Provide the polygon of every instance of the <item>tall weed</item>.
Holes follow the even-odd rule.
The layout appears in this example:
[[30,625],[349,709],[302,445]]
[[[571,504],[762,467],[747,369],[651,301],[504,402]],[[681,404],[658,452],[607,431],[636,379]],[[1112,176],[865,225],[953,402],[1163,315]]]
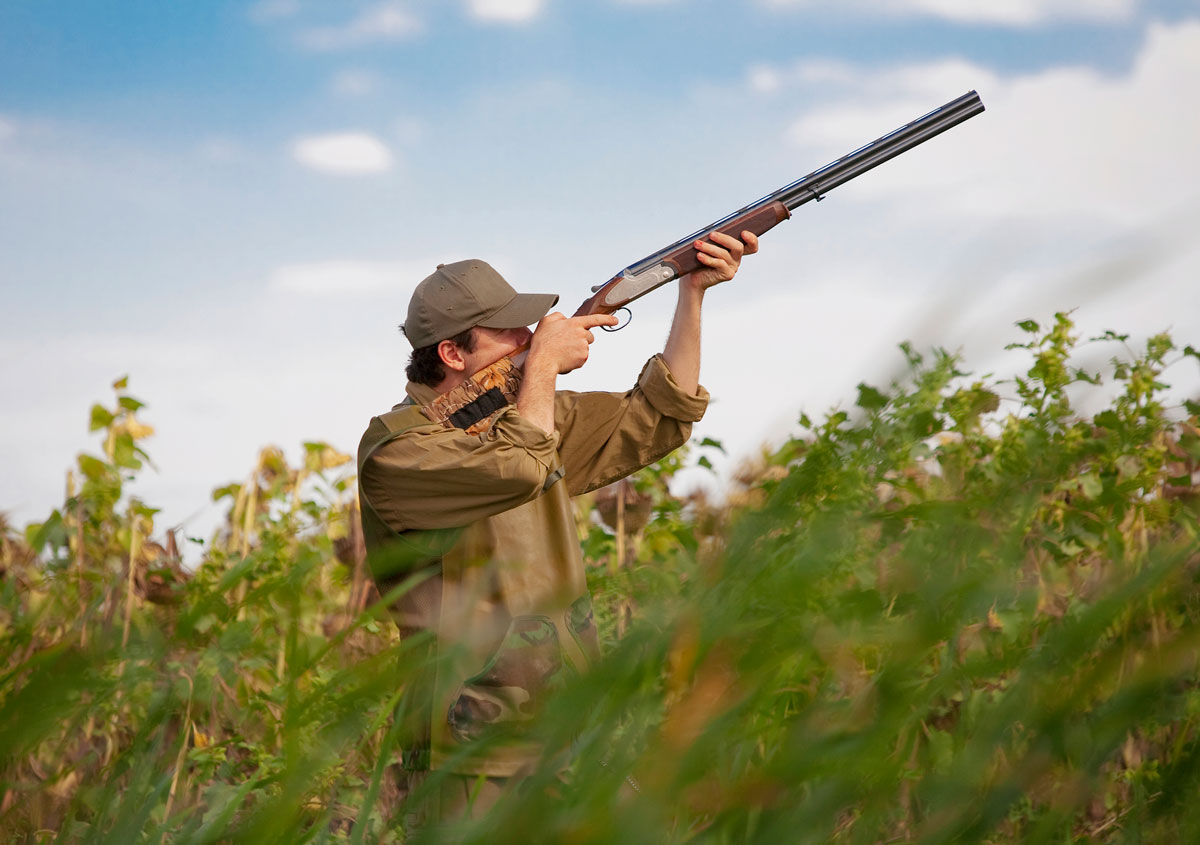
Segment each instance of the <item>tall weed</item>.
[[[909,374],[885,388],[860,385],[855,408],[830,414],[740,473],[742,486],[722,505],[670,496],[668,482],[685,460],[677,454],[620,487],[576,503],[607,654],[553,700],[537,725],[547,765],[486,818],[423,834],[428,841],[714,842],[1189,841],[1197,834],[1198,686],[1197,410],[1164,408],[1164,371],[1197,354],[1159,335],[1135,355],[1115,333],[1096,340],[1117,350],[1108,373],[1087,373],[1071,363],[1077,342],[1067,314],[1047,326],[1020,323],[1029,368],[1010,383],[968,376],[953,355],[903,349]],[[400,693],[425,658],[424,642],[401,642],[364,570],[348,458],[325,444],[307,444],[299,466],[267,448],[247,480],[215,491],[229,506],[227,521],[192,572],[180,566],[173,533],[156,542],[155,511],[124,491],[145,460],[140,405],[121,381],[114,405],[91,409],[103,453],[80,456],[63,507],[23,532],[1,524],[0,829],[10,841],[402,841],[409,804],[396,762]],[[1076,405],[1106,395],[1103,410],[1084,417]]]

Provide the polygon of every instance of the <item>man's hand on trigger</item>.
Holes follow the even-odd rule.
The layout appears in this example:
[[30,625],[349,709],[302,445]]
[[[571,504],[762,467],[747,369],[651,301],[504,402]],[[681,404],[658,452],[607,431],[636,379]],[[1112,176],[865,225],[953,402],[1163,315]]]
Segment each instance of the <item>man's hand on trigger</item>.
[[582,366],[588,358],[589,346],[595,339],[591,329],[600,326],[616,326],[620,321],[613,315],[595,314],[568,318],[558,312],[552,312],[544,317],[535,329],[531,343],[529,357],[531,364],[535,361],[555,374],[564,374]]
[[681,284],[686,284],[699,291],[732,279],[736,275],[743,257],[757,252],[759,247],[757,235],[745,229],[741,234],[741,240],[720,232],[714,232],[709,235],[709,240],[696,240],[697,258],[704,268],[690,273],[681,280]]

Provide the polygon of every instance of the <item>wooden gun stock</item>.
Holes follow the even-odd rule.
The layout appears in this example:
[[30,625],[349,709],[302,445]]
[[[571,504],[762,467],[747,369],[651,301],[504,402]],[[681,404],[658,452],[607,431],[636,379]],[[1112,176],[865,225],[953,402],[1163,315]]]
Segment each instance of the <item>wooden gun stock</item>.
[[[627,278],[623,272],[602,286],[579,306],[572,316],[581,316],[593,314],[611,314],[625,307],[631,302],[670,280],[680,278],[703,267],[696,256],[695,240],[710,240],[707,235],[678,245],[662,256],[660,261],[671,269],[671,273],[659,284],[628,293],[622,291],[620,283]],[[746,230],[756,235],[761,235],[792,216],[783,202],[775,201],[767,205],[751,209],[731,219],[712,230],[740,239]]]

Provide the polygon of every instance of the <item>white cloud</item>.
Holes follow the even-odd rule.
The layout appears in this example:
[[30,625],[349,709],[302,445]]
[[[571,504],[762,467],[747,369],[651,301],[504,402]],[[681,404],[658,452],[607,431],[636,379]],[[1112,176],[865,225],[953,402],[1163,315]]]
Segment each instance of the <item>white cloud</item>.
[[430,272],[437,262],[431,260],[413,261],[373,261],[347,259],[283,265],[272,271],[268,281],[269,287],[276,292],[319,296],[370,293],[393,289],[410,289]]
[[919,196],[928,213],[974,214],[983,217],[1056,217],[1064,221],[1105,220],[1112,226],[1146,225],[1200,200],[1200,162],[1194,154],[1200,134],[1200,113],[1191,106],[1200,83],[1200,20],[1171,26],[1152,23],[1130,73],[1112,77],[1088,68],[1060,67],[1025,76],[1001,77],[988,69],[956,60],[846,73],[843,88],[832,104],[819,105],[799,117],[787,131],[790,141],[827,155],[855,147],[976,86],[988,110],[964,125],[889,164],[857,183],[851,195],[859,201]]
[[0,114],[0,143],[16,135],[16,125],[10,120]]
[[396,140],[403,145],[410,146],[421,143],[428,131],[428,127],[424,121],[416,117],[406,116],[397,119],[393,124],[393,134]]
[[401,5],[393,2],[386,2],[369,7],[342,25],[309,28],[300,33],[298,38],[301,45],[313,50],[328,51],[350,48],[372,43],[401,41],[409,39],[421,33],[423,29],[421,22]]
[[373,135],[359,132],[345,132],[299,138],[293,143],[292,152],[296,161],[315,170],[342,175],[355,175],[379,173],[390,170],[393,165],[393,156],[387,146]]
[[245,151],[240,143],[230,138],[223,136],[212,136],[202,140],[197,147],[197,151],[202,158],[213,162],[226,163],[236,161],[245,156]]
[[1051,20],[1125,20],[1132,16],[1138,0],[987,0],[983,2],[963,2],[959,0],[908,0],[900,4],[891,0],[887,3],[875,2],[871,4],[874,8],[890,10],[894,14],[902,14],[906,11],[968,23],[990,23],[1020,26],[1034,25]]
[[[935,17],[970,24],[995,24],[1011,26],[1030,26],[1057,20],[1121,21],[1130,19],[1139,4],[1139,0],[863,0],[862,0],[847,0],[845,7],[857,8],[874,15]],[[762,0],[768,7],[783,8],[798,8],[815,6],[815,0]]]
[[508,23],[523,23],[533,19],[542,11],[545,0],[468,0],[468,10],[472,17],[482,21]]
[[747,82],[752,91],[757,93],[768,94],[779,90],[782,85],[782,78],[776,69],[766,66],[759,65],[751,68],[747,75]]
[[349,98],[362,97],[370,94],[378,87],[379,79],[377,75],[369,71],[354,69],[348,69],[336,73],[330,82],[330,89],[338,96]]

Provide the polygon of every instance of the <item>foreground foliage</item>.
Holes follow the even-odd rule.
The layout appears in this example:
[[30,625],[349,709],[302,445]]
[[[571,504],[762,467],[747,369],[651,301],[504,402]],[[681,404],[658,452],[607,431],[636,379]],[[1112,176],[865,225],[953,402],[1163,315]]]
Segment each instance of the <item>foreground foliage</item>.
[[[552,765],[487,818],[427,837],[430,841],[714,842],[1193,841],[1200,835],[1200,811],[1191,800],[1200,779],[1200,546],[1197,542],[1197,408],[1165,409],[1163,370],[1197,353],[1157,336],[1137,355],[1110,333],[1115,358],[1104,377],[1074,367],[1070,319],[1058,314],[1049,328],[1022,322],[1029,369],[1013,382],[971,381],[948,354],[904,351],[910,373],[886,391],[861,384],[853,412],[837,411],[747,469],[726,506],[672,498],[666,488],[679,456],[640,473],[631,483],[579,501],[580,526],[608,648],[605,662],[554,699],[538,727],[550,757],[572,760],[566,783]],[[360,562],[349,460],[324,444],[308,444],[297,468],[269,448],[245,483],[219,489],[230,516],[192,573],[180,567],[173,533],[155,544],[154,510],[122,493],[144,459],[138,403],[119,382],[116,406],[93,408],[92,427],[104,435],[103,455],[81,456],[63,508],[23,532],[1,525],[0,830],[12,841],[402,841],[407,800],[395,761],[394,708],[422,650],[398,639]]]

